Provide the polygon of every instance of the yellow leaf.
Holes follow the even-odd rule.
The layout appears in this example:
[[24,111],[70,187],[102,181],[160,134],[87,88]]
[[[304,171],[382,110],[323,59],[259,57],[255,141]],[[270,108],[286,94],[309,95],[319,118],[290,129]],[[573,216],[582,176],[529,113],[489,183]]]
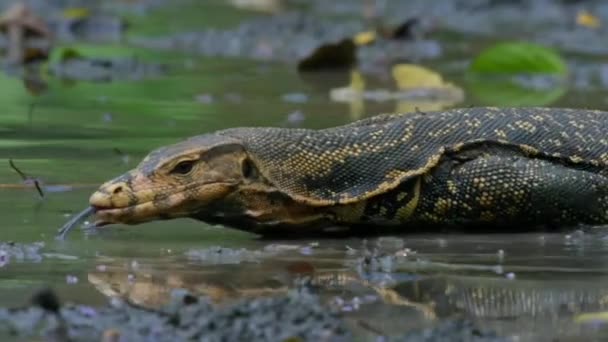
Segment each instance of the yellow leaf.
[[354,70],[352,72],[351,70],[351,75],[350,88],[361,91],[364,90],[365,86],[365,82],[362,76],[358,71]]
[[355,45],[360,46],[369,44],[376,40],[376,32],[372,31],[364,31],[366,32],[361,32],[355,35],[353,39]]
[[601,25],[599,18],[584,10],[578,12],[576,19],[576,21],[578,25],[590,28],[599,28]]
[[433,71],[417,65],[409,64],[401,64],[393,66],[392,70],[392,75],[396,82],[399,89],[426,88],[436,88],[445,87],[446,85],[443,80],[441,75]]
[[574,321],[577,323],[584,323],[599,322],[608,323],[608,312],[604,311],[605,312],[586,313],[580,314],[574,317]]
[[364,101],[363,97],[365,88],[365,82],[363,77],[358,71],[354,70],[351,72],[349,85],[344,87],[334,88],[330,90],[330,97],[332,101],[341,102],[345,102],[349,104],[350,115],[352,120],[358,120],[364,115]]
[[69,19],[76,19],[74,20],[82,19],[86,18],[90,16],[90,13],[89,9],[81,7],[74,7],[72,8],[68,8],[63,11],[63,14],[64,18]]

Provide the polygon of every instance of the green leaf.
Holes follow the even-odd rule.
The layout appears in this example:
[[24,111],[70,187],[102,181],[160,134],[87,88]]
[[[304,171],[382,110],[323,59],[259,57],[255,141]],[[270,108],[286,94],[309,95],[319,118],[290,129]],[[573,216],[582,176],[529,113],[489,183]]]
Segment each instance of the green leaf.
[[506,80],[500,80],[475,77],[470,77],[466,79],[469,93],[473,95],[480,104],[494,106],[518,107],[523,106],[546,106],[552,104],[561,98],[566,93],[567,87],[563,84],[549,89],[539,90],[527,88]]
[[566,64],[559,54],[553,50],[536,44],[524,42],[506,42],[497,44],[481,52],[473,62],[470,67],[470,71],[477,74],[548,74],[564,76],[567,72],[567,68]]

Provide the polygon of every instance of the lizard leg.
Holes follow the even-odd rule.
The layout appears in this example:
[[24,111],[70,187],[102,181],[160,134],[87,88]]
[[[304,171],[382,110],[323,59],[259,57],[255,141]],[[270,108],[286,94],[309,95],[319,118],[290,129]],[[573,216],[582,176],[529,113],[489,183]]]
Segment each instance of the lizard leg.
[[413,218],[418,221],[431,224],[484,225],[510,225],[514,227],[545,225],[603,224],[608,223],[608,178],[597,173],[571,167],[546,160],[529,158],[519,155],[497,155],[482,154],[468,158],[447,158],[429,175],[423,179],[419,204]]

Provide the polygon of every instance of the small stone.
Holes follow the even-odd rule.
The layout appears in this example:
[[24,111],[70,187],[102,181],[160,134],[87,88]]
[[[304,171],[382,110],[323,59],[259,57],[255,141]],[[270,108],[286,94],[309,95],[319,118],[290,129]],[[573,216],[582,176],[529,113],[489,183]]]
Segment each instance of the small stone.
[[210,94],[200,94],[196,96],[195,99],[197,102],[205,104],[209,104],[213,102],[214,100],[213,96]]
[[300,254],[307,255],[312,255],[313,253],[313,249],[311,247],[307,246],[305,247],[303,247],[299,249]]
[[9,253],[3,250],[0,250],[0,267],[4,267],[5,266],[9,263],[10,259]]
[[119,308],[123,306],[123,302],[120,298],[114,297],[112,297],[109,302],[110,306],[114,307],[115,308]]
[[287,93],[289,94],[285,94],[282,96],[282,100],[286,102],[297,103],[304,103],[308,101],[309,99],[308,95],[307,95],[303,93]]
[[287,122],[294,125],[302,123],[305,119],[305,116],[302,111],[298,110],[292,112],[287,115]]
[[79,280],[77,276],[71,275],[67,275],[66,278],[66,283],[71,285],[76,284],[77,284]]

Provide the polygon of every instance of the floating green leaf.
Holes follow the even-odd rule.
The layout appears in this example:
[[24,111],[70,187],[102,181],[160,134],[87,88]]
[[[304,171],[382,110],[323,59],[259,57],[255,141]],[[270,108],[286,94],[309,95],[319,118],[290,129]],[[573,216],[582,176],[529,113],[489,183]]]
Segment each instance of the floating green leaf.
[[473,62],[469,70],[478,74],[541,74],[564,75],[568,72],[566,64],[559,54],[553,50],[536,44],[524,42],[507,42],[497,44],[481,52]]
[[472,77],[467,79],[467,86],[469,93],[473,95],[479,103],[484,105],[514,107],[527,106],[546,106],[552,104],[565,94],[567,90],[565,84],[547,89],[531,89],[506,80],[496,80]]

